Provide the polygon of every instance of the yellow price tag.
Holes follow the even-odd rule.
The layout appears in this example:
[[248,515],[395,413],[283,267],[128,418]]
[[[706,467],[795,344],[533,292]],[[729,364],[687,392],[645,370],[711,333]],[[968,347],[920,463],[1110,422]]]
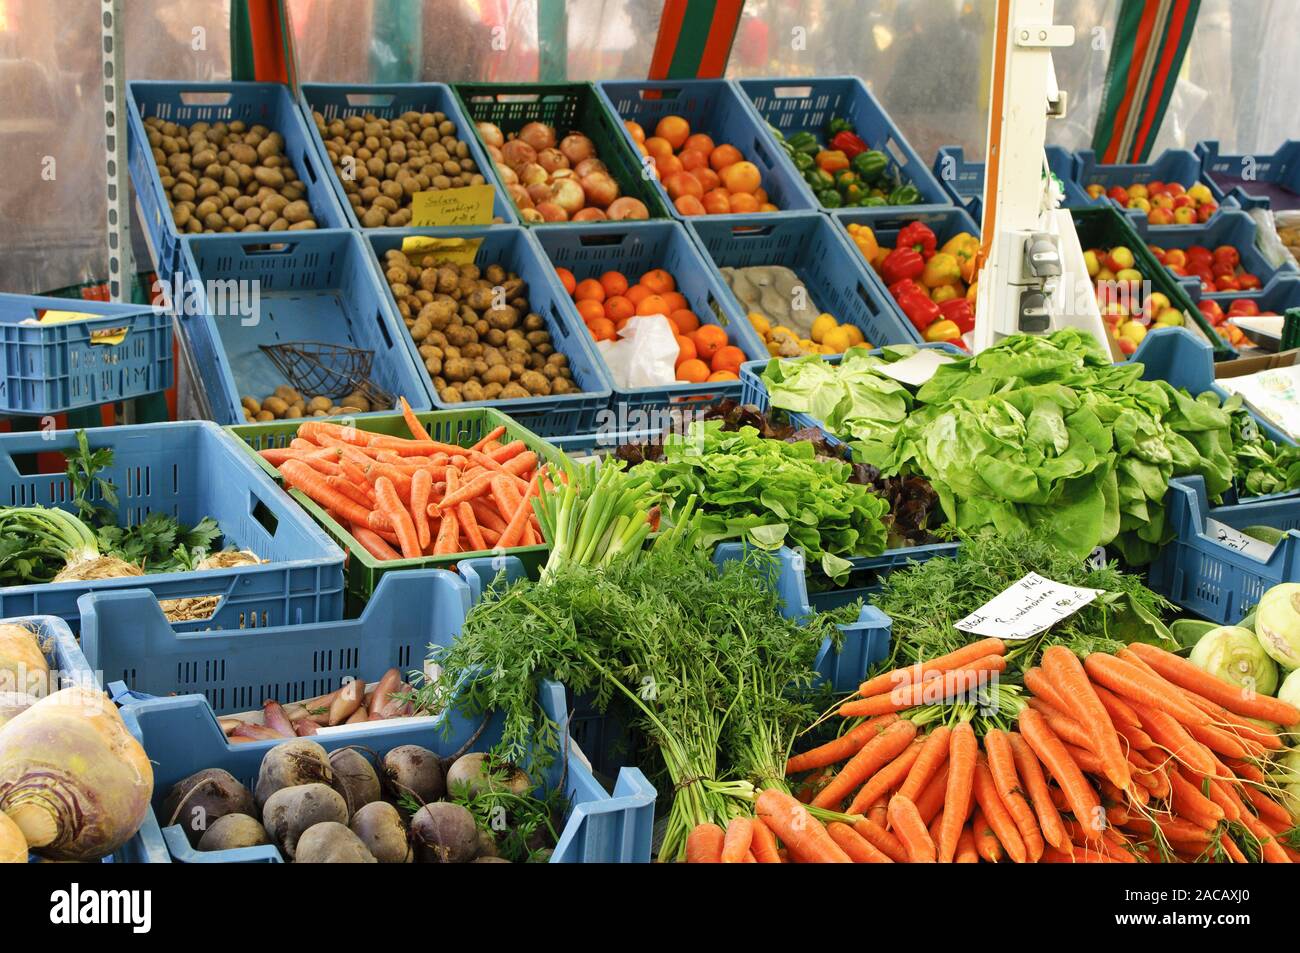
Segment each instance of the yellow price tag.
[[490,183],[451,189],[423,191],[415,193],[412,198],[412,227],[431,227],[492,224],[495,189]]
[[[50,325],[100,319],[104,315],[58,310],[46,310],[37,323],[44,325]],[[126,338],[129,327],[110,327],[91,331],[90,341],[91,345],[118,345]]]
[[444,262],[455,265],[474,264],[483,239],[479,238],[471,239],[450,237],[408,236],[403,239],[401,250],[413,264],[422,265],[438,262]]

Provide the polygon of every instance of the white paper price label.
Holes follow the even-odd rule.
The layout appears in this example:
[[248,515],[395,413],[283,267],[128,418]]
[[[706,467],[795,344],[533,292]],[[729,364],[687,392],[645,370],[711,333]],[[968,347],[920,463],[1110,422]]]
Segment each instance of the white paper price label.
[[972,613],[955,624],[955,628],[968,633],[1007,640],[1023,640],[1038,634],[1092,602],[1103,590],[1070,586],[1030,573]]
[[918,350],[915,354],[896,362],[879,364],[874,370],[907,385],[918,387],[929,381],[943,364],[953,363],[953,358],[937,349],[929,348]]
[[1242,553],[1266,562],[1272,555],[1276,547],[1273,545],[1249,536],[1230,526],[1216,520],[1207,518],[1205,534],[1220,544],[1234,551]]

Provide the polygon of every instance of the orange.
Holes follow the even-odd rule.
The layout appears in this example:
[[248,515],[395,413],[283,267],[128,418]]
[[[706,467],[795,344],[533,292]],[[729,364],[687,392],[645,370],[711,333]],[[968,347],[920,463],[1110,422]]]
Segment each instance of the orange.
[[759,211],[765,213],[776,212],[780,210],[776,205],[769,202],[760,205]]
[[636,305],[628,298],[621,295],[615,295],[606,299],[603,305],[605,316],[616,322],[622,321],[635,315]]
[[672,146],[674,150],[680,149],[690,136],[690,130],[689,123],[681,116],[669,115],[660,120],[655,129],[655,136],[667,140]]
[[680,330],[683,335],[687,335],[692,333],[699,328],[700,324],[698,317],[691,311],[687,309],[680,309],[672,312],[669,316],[672,321]]
[[710,364],[714,372],[728,371],[738,374],[741,365],[747,360],[744,352],[739,348],[733,345],[728,345],[721,348],[714,354]]
[[605,290],[601,283],[595,279],[585,279],[576,286],[574,294],[575,300],[579,301],[589,299],[599,302],[603,302],[606,296]]
[[707,379],[707,382],[714,382],[735,381],[739,380],[738,373],[728,370],[713,371]]
[[658,136],[654,136],[645,140],[644,145],[649,155],[656,158],[669,156],[673,155],[673,147],[668,141]]
[[576,279],[572,272],[566,268],[560,267],[556,269],[556,273],[560,280],[566,292],[572,296],[576,288]]
[[732,211],[730,197],[724,189],[718,188],[706,193],[702,201],[707,213],[712,215],[717,214],[728,214]]
[[719,187],[721,182],[720,177],[715,171],[705,166],[698,168],[689,170],[690,174],[697,178],[706,194],[711,191]]
[[662,295],[670,309],[669,314],[675,311],[689,309],[689,304],[686,299],[680,292],[675,291],[671,291]]
[[761,174],[756,166],[752,163],[744,161],[739,161],[722,169],[719,173],[724,187],[734,194],[740,192],[753,194],[761,185]]
[[607,297],[622,295],[628,288],[628,282],[626,278],[621,272],[610,270],[602,274],[598,280],[605,292]]
[[616,322],[615,323],[616,330],[621,333],[627,325],[631,319],[630,317],[628,318],[624,318]]
[[677,337],[681,335],[681,331],[677,324],[669,317],[666,318],[674,336]]
[[679,160],[676,156],[657,156],[654,161],[661,180],[665,181],[675,175],[684,172],[680,158]]
[[706,156],[714,150],[715,146],[714,140],[710,136],[700,133],[689,135],[683,146],[683,151],[698,151],[702,153]]
[[710,167],[715,171],[719,172],[724,168],[743,160],[743,156],[737,148],[729,144],[724,144],[715,148],[710,154]]
[[761,187],[754,191],[754,196],[761,205],[769,203],[769,196],[765,189]]
[[663,294],[675,290],[676,286],[672,275],[663,269],[653,269],[642,276],[640,282],[648,288],[655,294]]
[[643,284],[639,283],[629,288],[624,296],[635,305],[639,305],[642,300],[653,293],[651,289]]
[[708,153],[690,149],[686,149],[681,152],[678,157],[682,164],[685,171],[690,172],[699,168],[707,168],[708,164]]
[[652,294],[643,299],[637,306],[636,315],[663,315],[667,316],[670,313],[664,300],[660,295]]
[[674,206],[679,213],[684,216],[691,217],[703,215],[706,213],[705,209],[699,198],[694,195],[688,194],[682,194],[675,199]]
[[730,208],[733,213],[751,213],[759,211],[760,205],[753,195],[746,192],[736,192],[731,194],[730,199]]
[[646,139],[646,135],[642,126],[634,121],[628,120],[624,123],[626,128],[636,143],[644,143]]
[[589,323],[588,326],[593,338],[598,341],[605,340],[613,340],[616,336],[616,327],[614,323],[607,318],[597,318]]
[[665,189],[674,201],[686,194],[700,200],[703,194],[702,186],[696,178],[685,172],[679,172],[667,178],[664,182]]
[[690,359],[680,363],[676,368],[677,380],[694,383],[701,383],[706,381],[711,373],[708,367],[703,361],[696,359]]
[[589,323],[595,320],[602,319],[607,316],[604,307],[602,303],[593,299],[585,299],[577,301],[577,309],[584,322]]
[[728,339],[725,330],[717,325],[702,325],[690,336],[696,345],[698,353],[702,360],[710,361],[717,352],[728,345]]
[[697,358],[697,352],[693,341],[688,337],[679,334],[676,339],[679,349],[679,354],[675,363],[678,367],[682,363],[688,360],[693,360]]

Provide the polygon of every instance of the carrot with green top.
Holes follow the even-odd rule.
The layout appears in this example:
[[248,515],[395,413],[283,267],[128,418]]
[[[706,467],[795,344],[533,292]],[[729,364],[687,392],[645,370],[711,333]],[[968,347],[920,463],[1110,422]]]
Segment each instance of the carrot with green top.
[[1240,686],[1217,678],[1187,660],[1157,647],[1135,643],[1126,650],[1138,657],[1163,678],[1186,691],[1197,694],[1241,716],[1289,726],[1300,723],[1300,709],[1276,698],[1261,694],[1244,692]]
[[831,741],[818,747],[790,758],[786,767],[786,773],[790,775],[838,763],[851,757],[869,740],[890,724],[899,719],[894,713],[865,721]]
[[685,863],[720,863],[725,837],[724,831],[715,824],[703,823],[696,826],[688,835],[686,844]]
[[753,836],[754,825],[751,819],[744,817],[736,817],[729,822],[724,835],[724,840],[721,858],[721,863],[745,863],[745,857],[749,854]]
[[896,794],[889,800],[888,813],[891,827],[906,849],[909,863],[935,863],[937,859],[935,845],[919,812],[916,804],[909,799]]
[[795,859],[807,863],[853,863],[848,856],[830,836],[823,824],[807,810],[805,806],[789,795],[774,788],[761,791],[755,802],[756,814],[782,841]]
[[1104,817],[1097,795],[1061,741],[1052,731],[1041,714],[1027,707],[1019,713],[1018,721],[1021,735],[1048,772],[1055,778],[1072,812],[1092,829],[1099,818]]
[[[907,863],[907,853],[901,841],[892,833],[888,831],[880,821],[868,817],[854,823],[853,828],[861,837],[895,863]],[[881,809],[886,815],[887,823],[887,808],[882,804]]]
[[827,825],[827,832],[854,863],[893,863],[892,859],[875,847],[849,826],[841,822],[833,822]]
[[750,848],[758,863],[781,863],[776,837],[761,818],[755,817],[752,822],[753,828],[753,834]]
[[1035,815],[1024,794],[1022,783],[1019,779],[1008,733],[995,729],[985,733],[984,744],[988,767],[999,797],[1015,824],[1028,855],[1029,862],[1036,863],[1041,858],[1045,844],[1045,839]]
[[1094,740],[1087,746],[1101,758],[1104,776],[1119,789],[1128,790],[1131,780],[1126,759],[1109,713],[1094,691],[1088,675],[1078,657],[1066,647],[1057,645],[1044,650],[1042,664],[1045,673],[1053,682],[1068,706],[1066,711]]
[[947,671],[928,682],[910,683],[895,691],[849,701],[839,707],[836,712],[843,716],[872,716],[895,712],[922,705],[930,705],[970,694],[987,681],[990,673],[999,673],[1005,670],[1006,660],[1001,656],[991,655],[957,670]]
[[952,728],[949,739],[949,768],[945,791],[944,821],[941,827],[938,849],[938,858],[940,863],[951,863],[955,855],[960,834],[971,811],[975,767],[980,745],[969,722],[963,722]]
[[981,809],[976,805],[972,820],[971,829],[978,855],[985,860],[995,863],[1001,861],[1005,856],[1005,852],[995,833],[985,817]]
[[922,681],[926,674],[956,670],[991,655],[1004,655],[1006,645],[1001,639],[989,638],[969,644],[955,651],[915,665],[898,668],[863,682],[859,687],[858,694],[863,697],[885,694],[912,682]]
[[1016,863],[1027,863],[1030,855],[1013,818],[1000,797],[986,759],[982,756],[977,758],[974,785],[975,798],[984,816],[1008,855]]
[[1143,721],[1143,728],[1163,751],[1177,761],[1204,775],[1214,776],[1216,772],[1216,762],[1208,750],[1203,748],[1189,733],[1186,727],[1175,717],[1163,710],[1131,701],[1130,703]]
[[914,738],[917,730],[916,725],[910,721],[901,720],[892,724],[863,747],[813,800],[813,807],[837,808],[849,794],[904,750]]
[[1070,853],[1071,845],[1060,815],[1052,801],[1042,764],[1020,734],[1016,732],[1007,732],[1007,739],[1014,761],[1017,775],[1036,816],[1039,827],[1046,842],[1056,849]]
[[878,771],[862,786],[846,811],[849,814],[857,814],[869,809],[878,799],[886,797],[905,780],[921,752],[924,742],[920,740],[914,740],[907,748],[892,761]]
[[975,845],[975,838],[970,824],[963,827],[958,839],[958,844],[953,862],[960,864],[967,863],[978,863],[980,858]]
[[945,725],[938,725],[925,739],[921,750],[906,778],[897,793],[915,802],[919,797],[931,779],[948,760],[950,731]]
[[1165,712],[1185,724],[1209,725],[1211,720],[1208,715],[1196,708],[1181,695],[1181,691],[1161,677],[1122,658],[1102,652],[1093,652],[1086,658],[1084,665],[1090,679],[1112,690],[1123,698],[1141,715],[1135,701]]
[[923,823],[928,825],[943,812],[945,802],[947,778],[950,769],[948,765],[944,763],[933,776],[920,795],[914,802]]

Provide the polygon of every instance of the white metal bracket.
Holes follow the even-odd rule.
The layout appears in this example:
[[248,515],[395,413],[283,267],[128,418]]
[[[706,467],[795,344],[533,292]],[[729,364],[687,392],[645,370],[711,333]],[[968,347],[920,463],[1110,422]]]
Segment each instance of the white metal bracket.
[[1055,24],[1024,24],[1016,27],[1014,33],[1016,46],[1031,48],[1067,48],[1073,45],[1075,40],[1074,26]]

